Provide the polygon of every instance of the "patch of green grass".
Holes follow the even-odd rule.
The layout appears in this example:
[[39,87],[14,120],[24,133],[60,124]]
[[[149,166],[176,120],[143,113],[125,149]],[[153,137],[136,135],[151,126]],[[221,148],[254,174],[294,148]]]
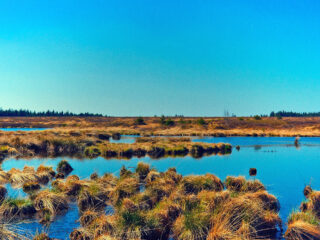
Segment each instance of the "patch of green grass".
[[101,155],[101,151],[100,148],[99,148],[96,146],[89,146],[91,147],[86,147],[84,151],[85,156],[92,158],[97,157]]
[[0,153],[3,154],[7,154],[9,150],[9,146],[0,146]]
[[137,120],[136,118],[134,123],[137,125],[145,125],[145,122],[143,118],[142,117],[138,117]]
[[3,204],[5,204],[11,207],[15,207],[15,206],[19,207],[28,206],[32,205],[32,204],[31,200],[27,199],[11,198],[9,198],[5,200]]
[[294,211],[289,215],[288,219],[288,223],[291,223],[299,220],[302,221],[306,222],[310,224],[318,226],[320,224],[319,220],[311,211],[301,212]]
[[145,220],[141,214],[138,213],[140,212],[134,211],[136,212],[124,211],[121,215],[121,225],[125,227],[134,226],[144,226]]
[[197,121],[197,125],[198,124],[202,126],[206,125],[207,123],[203,118],[199,118]]

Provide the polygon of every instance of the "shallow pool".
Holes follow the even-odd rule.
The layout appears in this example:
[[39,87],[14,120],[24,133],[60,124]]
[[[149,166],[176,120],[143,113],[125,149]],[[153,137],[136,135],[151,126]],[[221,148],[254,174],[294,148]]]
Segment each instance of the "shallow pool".
[[10,131],[8,132],[12,131],[10,132],[19,131],[41,131],[49,129],[50,128],[0,128],[0,131]]

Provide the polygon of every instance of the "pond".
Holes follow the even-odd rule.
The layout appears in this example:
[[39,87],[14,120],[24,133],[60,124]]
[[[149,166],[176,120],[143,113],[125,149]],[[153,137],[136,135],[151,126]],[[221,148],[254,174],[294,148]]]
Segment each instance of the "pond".
[[50,128],[0,128],[0,131],[14,132],[17,131],[40,131],[47,130]]
[[[190,156],[182,157],[172,157],[155,160],[148,157],[142,158],[133,158],[129,160],[110,159],[108,160],[101,158],[81,160],[73,159],[67,159],[74,169],[72,173],[78,175],[82,178],[88,178],[92,172],[96,172],[101,175],[107,172],[113,173],[118,176],[120,168],[124,165],[129,168],[133,169],[140,160],[148,163],[153,167],[160,171],[165,171],[170,167],[176,167],[178,172],[184,175],[212,173],[216,175],[223,180],[229,175],[236,176],[242,175],[249,179],[249,168],[257,168],[258,173],[256,179],[259,179],[266,187],[268,191],[279,199],[281,206],[280,215],[285,223],[291,211],[298,208],[304,197],[302,192],[305,185],[310,184],[315,189],[320,189],[320,179],[319,175],[320,163],[320,138],[301,138],[299,147],[293,146],[294,138],[266,137],[242,137],[212,138],[195,139],[194,141],[217,142],[228,142],[235,146],[240,144],[241,148],[239,152],[234,148],[232,154],[220,156],[209,156],[198,159],[195,159]],[[36,167],[41,164],[50,165],[55,167],[61,158],[55,159],[42,159],[24,160],[8,159],[3,162],[2,167],[5,170],[9,170],[14,167],[21,169],[26,165]],[[57,233],[53,230],[57,225],[51,225],[51,237],[66,239],[72,230],[77,225],[78,213],[76,209],[73,214],[69,212],[67,216],[61,216],[62,222],[68,220],[69,228]],[[36,225],[25,224],[30,230],[35,231]],[[59,220],[55,224],[59,224]]]
[[121,135],[121,138],[119,140],[115,140],[112,138],[109,139],[110,142],[115,143],[134,143],[137,137],[141,137],[138,135]]

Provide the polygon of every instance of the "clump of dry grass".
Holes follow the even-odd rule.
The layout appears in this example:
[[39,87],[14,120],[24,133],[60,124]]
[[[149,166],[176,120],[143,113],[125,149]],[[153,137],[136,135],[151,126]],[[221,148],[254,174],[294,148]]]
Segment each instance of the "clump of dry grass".
[[99,213],[93,209],[94,210],[89,209],[82,213],[82,214],[79,220],[81,225],[84,227],[86,227],[90,225],[93,221],[99,217]]
[[36,212],[36,210],[33,204],[29,199],[17,198],[6,198],[2,203],[0,207],[0,214],[2,218],[8,221],[11,220],[16,219],[18,220],[31,218]]
[[212,225],[207,238],[212,239],[243,239],[241,238],[249,239],[270,238],[274,238],[276,233],[281,226],[281,221],[276,211],[270,210],[265,206],[266,203],[258,199],[253,198],[245,194],[234,198],[230,198],[227,202],[221,204],[220,211],[217,212],[211,217]]
[[265,188],[263,184],[260,181],[256,180],[252,181],[252,180],[247,181],[244,177],[240,176],[238,177],[234,177],[228,176],[225,181],[225,185],[228,190],[236,192],[255,192],[263,190],[265,190]]
[[29,236],[23,231],[20,228],[19,230],[19,226],[11,223],[0,223],[0,239],[3,240],[30,240]]
[[113,190],[111,194],[112,199],[114,204],[118,204],[123,198],[130,197],[138,193],[139,191],[140,186],[139,181],[137,178],[138,177],[127,177],[123,179],[119,179],[119,181],[116,186]]
[[48,179],[50,180],[54,178],[56,176],[56,172],[54,171],[52,167],[48,166],[45,166],[41,164],[37,169],[36,174],[37,172],[37,174],[40,179],[40,181],[44,182]]
[[305,221],[299,220],[288,225],[288,228],[284,236],[286,240],[296,240],[315,239],[320,239],[320,229],[318,225],[311,224]]
[[6,171],[0,170],[0,184],[4,184],[8,183],[10,178],[10,173],[9,175]]
[[143,163],[144,162],[139,162],[136,168],[136,172],[139,176],[141,180],[144,180],[147,176],[150,171],[150,167],[149,164]]
[[79,228],[72,231],[74,232],[71,232],[70,237],[69,235],[70,240],[92,240],[93,238],[92,239],[91,235],[90,231],[89,233],[87,229],[83,228]]
[[40,190],[40,184],[36,182],[27,182],[23,184],[23,191],[27,193],[30,193]]
[[38,178],[36,174],[35,173],[34,169],[28,168],[23,169],[22,171],[18,169],[12,168],[8,173],[10,177],[9,179],[12,184],[15,185],[20,185],[26,182],[37,182],[38,180]]
[[37,211],[46,210],[47,210],[54,216],[68,209],[68,204],[66,196],[64,193],[57,193],[47,190],[43,190],[37,194],[34,200],[34,204]]
[[223,189],[223,185],[220,179],[217,177],[211,174],[207,174],[203,176],[188,176],[183,178],[182,183],[182,187],[183,191],[187,194],[196,194],[203,190],[220,191],[224,190]]
[[89,209],[92,209],[101,210],[106,206],[106,202],[109,198],[109,193],[99,189],[94,192],[88,190],[84,190],[79,194],[77,202],[80,211],[85,211]]
[[40,165],[36,172],[33,167],[29,167],[25,166],[23,170],[21,170],[13,168],[9,171],[7,172],[4,171],[0,171],[0,182],[5,182],[3,183],[9,182],[13,185],[17,186],[30,185],[30,183],[46,185],[47,183],[54,178],[56,174],[53,170],[52,167],[48,167],[41,165]]
[[56,240],[51,238],[50,238],[47,233],[43,232],[42,233],[38,233],[34,236],[33,240]]
[[284,237],[289,240],[293,240],[316,239],[320,239],[320,191],[313,191],[310,186],[306,186],[303,192],[307,200],[303,202],[300,207],[301,212],[294,212],[289,216],[288,221],[288,227]]
[[57,169],[58,173],[62,173],[66,175],[67,175],[73,171],[73,170],[72,166],[68,163],[69,162],[65,160],[61,160],[58,164]]

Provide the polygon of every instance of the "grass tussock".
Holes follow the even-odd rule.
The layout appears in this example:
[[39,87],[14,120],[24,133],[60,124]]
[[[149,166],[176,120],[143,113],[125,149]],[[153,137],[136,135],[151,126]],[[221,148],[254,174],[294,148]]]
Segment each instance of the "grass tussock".
[[302,202],[300,207],[300,211],[292,212],[288,219],[288,227],[286,232],[284,236],[286,240],[293,240],[316,239],[320,239],[320,192],[312,190],[311,186],[306,186],[303,192],[306,198],[306,200]]
[[20,198],[6,198],[2,203],[0,207],[0,216],[4,219],[10,221],[14,219],[27,219],[31,218],[35,215],[36,211],[33,202],[28,199]]
[[51,215],[56,215],[68,209],[68,202],[65,194],[61,193],[57,193],[47,190],[43,190],[37,194],[34,200],[34,204],[37,211],[49,211]]
[[228,190],[234,192],[255,192],[263,190],[265,190],[265,188],[263,184],[258,180],[247,180],[243,177],[242,176],[236,177],[228,176],[225,181],[225,185]]

